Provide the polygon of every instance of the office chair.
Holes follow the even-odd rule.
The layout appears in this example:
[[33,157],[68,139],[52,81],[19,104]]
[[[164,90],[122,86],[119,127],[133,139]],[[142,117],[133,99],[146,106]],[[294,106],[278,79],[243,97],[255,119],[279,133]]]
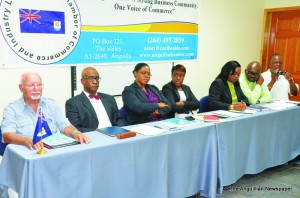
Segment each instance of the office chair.
[[1,125],[0,128],[0,139],[1,137],[0,142],[0,155],[3,156],[5,149],[8,144],[7,143],[3,143],[2,140],[2,136]]
[[198,113],[201,113],[209,111],[208,106],[208,96],[205,96],[201,98],[199,102],[199,109]]
[[119,110],[122,117],[127,121],[127,113],[124,107],[125,106],[121,107],[121,109]]

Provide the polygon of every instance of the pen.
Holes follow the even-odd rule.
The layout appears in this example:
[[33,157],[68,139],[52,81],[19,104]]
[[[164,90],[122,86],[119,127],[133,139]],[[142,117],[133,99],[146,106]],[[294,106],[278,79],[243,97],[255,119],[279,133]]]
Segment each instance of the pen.
[[162,129],[162,128],[158,126],[153,126],[157,128]]
[[168,130],[170,131],[176,131],[182,129],[178,127],[173,127]]

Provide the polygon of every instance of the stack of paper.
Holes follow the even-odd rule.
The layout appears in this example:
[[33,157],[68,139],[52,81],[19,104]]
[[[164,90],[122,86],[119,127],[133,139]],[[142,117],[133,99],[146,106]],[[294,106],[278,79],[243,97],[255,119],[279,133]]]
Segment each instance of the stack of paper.
[[44,143],[46,148],[56,148],[68,146],[78,144],[80,143],[78,142],[74,139],[64,135],[65,134],[60,133],[56,133],[43,139],[43,143]]
[[260,105],[254,104],[256,105],[251,105],[248,107],[247,108],[247,109],[251,109],[255,110],[259,112],[262,111],[267,111],[271,109],[269,107],[265,107]]
[[270,103],[260,104],[264,107],[267,107],[271,109],[278,110],[286,109],[288,108],[295,107],[297,103],[296,103],[292,101],[274,101]]
[[153,127],[146,125],[140,125],[136,127],[130,129],[131,131],[139,133],[143,135],[148,136],[159,134],[167,131],[165,129],[161,129],[159,128]]
[[243,114],[239,112],[235,112],[223,110],[215,110],[217,111],[212,111],[208,113],[214,114],[220,116],[218,115],[225,117],[223,118],[228,117],[233,117],[231,118],[237,117],[243,115]]

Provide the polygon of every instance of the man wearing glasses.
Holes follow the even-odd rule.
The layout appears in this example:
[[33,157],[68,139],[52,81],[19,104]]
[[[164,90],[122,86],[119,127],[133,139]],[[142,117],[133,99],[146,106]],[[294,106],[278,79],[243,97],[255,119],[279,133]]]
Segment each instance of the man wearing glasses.
[[297,96],[299,87],[294,81],[292,77],[291,73],[280,70],[282,69],[283,62],[282,57],[280,54],[276,53],[271,55],[270,60],[270,69],[265,72],[261,73],[264,79],[264,84],[266,84],[272,95],[273,100],[289,100],[288,95],[289,94],[292,96]]
[[55,133],[58,129],[68,136],[74,137],[77,141],[89,143],[90,141],[88,137],[78,131],[65,117],[58,105],[54,100],[48,98],[42,97],[43,88],[42,79],[38,73],[32,73],[24,73],[21,77],[19,88],[22,93],[22,97],[6,106],[3,113],[3,118],[2,122],[1,127],[3,134],[3,139],[5,143],[9,143],[22,145],[27,146],[30,150],[34,149],[39,150],[42,148],[42,142],[40,141],[33,145],[33,135],[35,130],[37,119],[40,113],[42,113],[48,125],[51,132]]
[[73,125],[77,127],[80,131],[84,132],[93,131],[98,128],[102,128],[112,126],[125,126],[127,123],[121,116],[115,100],[112,96],[103,93],[97,92],[101,79],[98,72],[95,68],[87,67],[82,71],[82,75],[81,82],[85,90],[80,94],[74,97],[67,100],[65,106],[66,112],[66,116]]
[[243,92],[246,96],[248,99],[250,104],[254,104],[270,102],[272,101],[272,96],[269,90],[268,89],[267,85],[263,84],[264,80],[265,79],[261,76],[260,71],[261,66],[260,66],[259,62],[255,61],[248,63],[247,69],[245,69],[245,73],[242,74],[239,79],[240,85]]

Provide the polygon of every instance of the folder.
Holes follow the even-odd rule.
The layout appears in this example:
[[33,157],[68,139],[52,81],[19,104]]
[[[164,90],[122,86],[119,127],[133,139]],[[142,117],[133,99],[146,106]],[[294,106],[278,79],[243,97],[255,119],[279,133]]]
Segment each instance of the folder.
[[77,141],[73,138],[67,136],[61,133],[56,133],[43,139],[44,147],[48,148],[49,149],[64,147],[74,145],[81,143]]
[[116,126],[110,126],[112,127],[108,127],[96,129],[96,131],[100,132],[106,135],[111,136],[113,137],[123,133],[130,132],[130,130],[127,130],[127,129]]
[[219,117],[216,115],[204,115],[203,119],[204,119],[205,122],[219,122]]

